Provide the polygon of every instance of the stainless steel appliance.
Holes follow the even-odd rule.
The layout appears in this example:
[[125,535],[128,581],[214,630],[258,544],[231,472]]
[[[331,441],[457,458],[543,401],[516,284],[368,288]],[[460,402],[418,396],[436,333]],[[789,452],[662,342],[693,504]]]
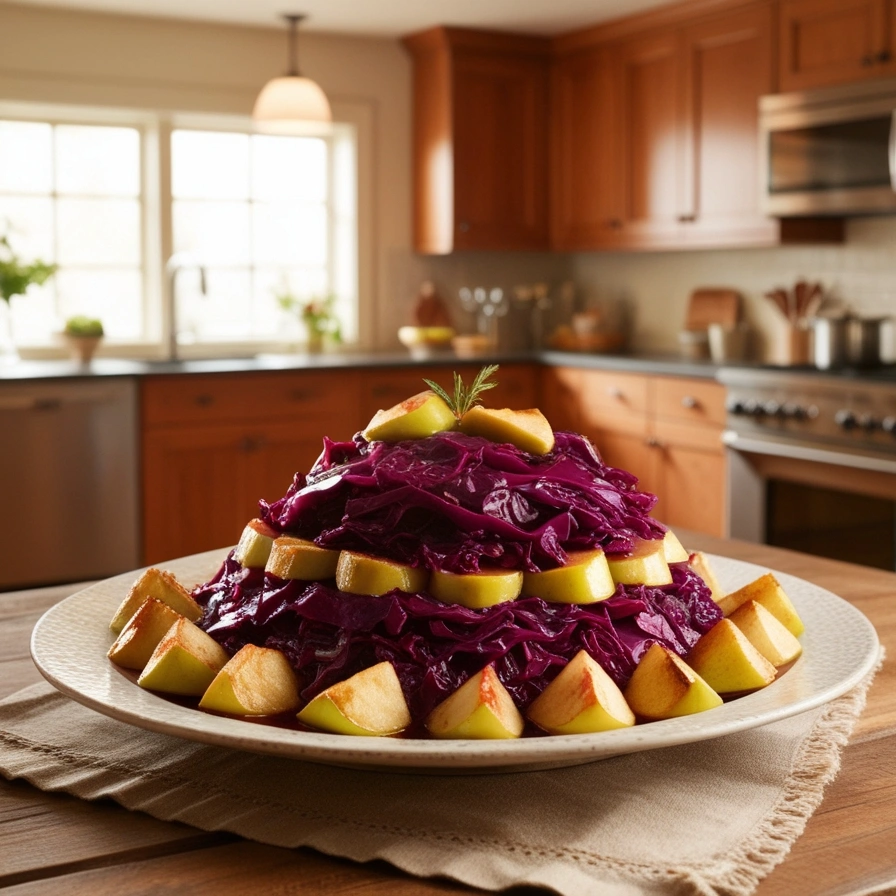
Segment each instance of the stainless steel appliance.
[[759,109],[760,169],[763,208],[766,213],[777,217],[829,215],[847,216],[896,212],[894,120],[896,109],[896,79],[884,79],[810,91],[761,97]]
[[889,569],[896,569],[896,373],[888,368],[868,377],[849,372],[837,377],[828,373],[734,368],[720,370],[719,378],[728,389],[727,428],[723,437],[729,452],[729,532],[730,536]]
[[0,383],[0,589],[101,578],[139,566],[137,405],[136,383],[129,378],[93,378],[31,382],[9,381]]

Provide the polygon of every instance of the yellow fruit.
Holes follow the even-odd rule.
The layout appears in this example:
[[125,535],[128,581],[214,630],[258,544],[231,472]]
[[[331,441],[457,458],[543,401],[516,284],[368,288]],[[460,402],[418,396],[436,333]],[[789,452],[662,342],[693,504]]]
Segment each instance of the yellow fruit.
[[632,585],[639,584],[650,586],[660,586],[672,583],[672,576],[665,555],[665,545],[662,539],[654,540],[636,539],[631,553],[606,555],[613,580],[618,584]]
[[181,617],[169,630],[159,643],[143,670],[137,682],[141,687],[151,690],[186,696],[202,696],[229,658],[227,652],[209,635],[193,623]]
[[663,540],[664,548],[664,555],[667,563],[676,563],[687,562],[690,557],[689,552],[685,549],[676,535],[671,529],[667,529]]
[[282,535],[274,540],[265,568],[266,572],[283,579],[317,581],[334,578],[340,551],[320,547],[310,541]]
[[410,724],[411,718],[398,677],[390,662],[381,662],[331,686],[313,698],[297,715],[298,720],[312,727],[333,733],[360,736],[385,736],[398,733]]
[[272,548],[274,540],[277,534],[275,530],[259,519],[253,519],[245,527],[234,552],[234,558],[245,568],[253,568],[264,569]]
[[533,573],[527,572],[523,574],[522,595],[527,596],[537,596],[548,602],[576,604],[585,604],[610,598],[615,593],[616,585],[612,577],[607,559],[600,549],[569,554],[567,565],[554,569]]
[[349,551],[342,551],[339,556],[335,574],[337,588],[342,591],[355,594],[381,595],[396,589],[409,594],[425,590],[429,580],[429,570],[411,566],[386,559]]
[[718,603],[726,617],[748,600],[754,600],[762,605],[778,619],[794,636],[799,637],[805,630],[804,625],[791,601],[774,575],[769,572],[720,599]]
[[802,653],[802,647],[798,639],[774,616],[762,605],[752,600],[743,604],[727,618],[739,628],[758,651],[775,667],[780,667],[795,660]]
[[431,735],[436,738],[497,739],[517,738],[523,733],[524,721],[509,693],[500,681],[492,666],[488,666],[480,672],[472,676],[452,694],[435,707],[424,723]]
[[260,716],[281,714],[297,709],[300,702],[295,674],[284,655],[278,650],[246,644],[219,671],[203,695],[199,704],[200,708],[238,716]]
[[189,593],[177,580],[172,573],[154,568],[149,568],[143,572],[135,582],[118,608],[110,623],[110,628],[114,633],[118,634],[147,597],[152,597],[168,605],[178,613],[193,621],[199,619],[202,614],[202,609],[193,599]]
[[429,591],[432,596],[446,603],[456,604],[475,609],[489,607],[503,602],[515,600],[520,594],[523,580],[523,573],[519,571],[507,570],[472,573],[455,573],[435,570],[430,574]]
[[178,619],[184,618],[166,604],[154,598],[147,598],[121,631],[107,653],[108,658],[122,667],[137,670],[143,669],[161,640]]
[[405,440],[424,438],[439,432],[454,429],[457,421],[454,413],[444,400],[431,390],[426,390],[403,401],[389,409],[377,411],[362,434],[369,441],[377,441],[396,442]]
[[550,734],[578,734],[608,730],[635,725],[635,717],[619,688],[598,663],[582,649],[561,671],[530,706],[527,715],[531,721]]
[[459,423],[461,431],[467,434],[482,437],[498,443],[509,443],[529,453],[541,455],[548,453],[553,449],[555,441],[553,431],[549,423],[539,409],[518,410],[487,408],[476,404],[464,414]]
[[701,577],[710,590],[713,600],[717,603],[726,595],[716,576],[711,566],[710,560],[706,554],[698,551],[691,556],[690,563],[691,569]]
[[699,639],[687,657],[688,664],[719,694],[730,694],[762,688],[775,679],[776,668],[758,652],[748,639],[730,619],[723,618]]

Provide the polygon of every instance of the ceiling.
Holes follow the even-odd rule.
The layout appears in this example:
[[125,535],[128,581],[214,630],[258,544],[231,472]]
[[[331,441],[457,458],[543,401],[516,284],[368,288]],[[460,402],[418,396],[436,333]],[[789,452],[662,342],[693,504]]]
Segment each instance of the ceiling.
[[16,0],[29,5],[174,18],[277,27],[283,12],[305,13],[309,18],[302,28],[312,31],[394,37],[439,24],[480,28],[490,28],[544,35],[552,35],[667,4],[670,0],[294,0],[290,3],[283,0]]

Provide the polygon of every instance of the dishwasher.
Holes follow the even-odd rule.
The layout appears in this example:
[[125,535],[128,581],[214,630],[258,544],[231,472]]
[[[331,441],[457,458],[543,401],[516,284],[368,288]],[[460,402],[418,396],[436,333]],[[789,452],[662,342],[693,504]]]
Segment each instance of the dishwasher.
[[0,590],[102,578],[139,567],[137,388],[134,378],[116,377],[0,382]]

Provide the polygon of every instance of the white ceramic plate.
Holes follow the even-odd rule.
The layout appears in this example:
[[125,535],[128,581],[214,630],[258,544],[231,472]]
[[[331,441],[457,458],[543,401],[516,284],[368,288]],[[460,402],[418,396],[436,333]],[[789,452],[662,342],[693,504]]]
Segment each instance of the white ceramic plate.
[[[861,613],[836,595],[789,575],[775,573],[805,622],[804,652],[791,669],[769,687],[700,714],[596,734],[534,737],[510,741],[438,740],[353,737],[284,729],[213,715],[178,705],[140,688],[105,657],[113,638],[107,624],[138,573],[134,572],[108,579],[77,593],[50,609],[37,624],[32,635],[31,653],[42,674],[62,692],[98,712],[139,727],[205,743],[335,765],[437,773],[514,771],[575,765],[622,754],[704,740],[760,726],[819,706],[849,691],[867,675],[877,661],[879,646],[875,629]],[[218,568],[226,552],[213,551],[164,564],[188,587],[208,580]],[[733,589],[760,576],[765,568],[713,555],[710,560],[724,588]]]

